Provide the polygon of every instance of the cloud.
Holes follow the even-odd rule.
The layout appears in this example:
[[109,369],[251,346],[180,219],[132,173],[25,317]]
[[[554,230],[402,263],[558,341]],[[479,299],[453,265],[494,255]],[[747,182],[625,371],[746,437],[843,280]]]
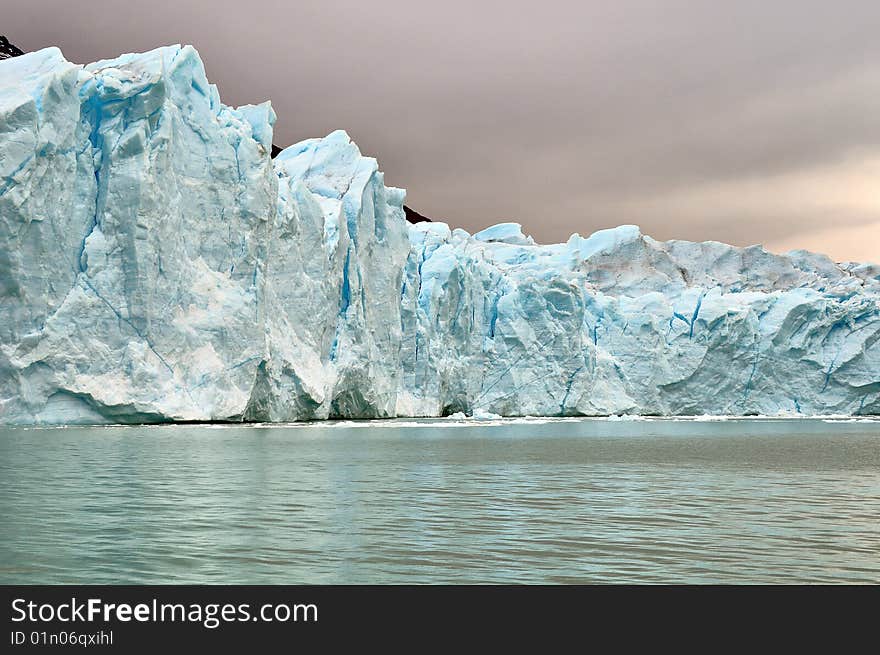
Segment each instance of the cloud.
[[804,249],[827,254],[834,260],[839,262],[852,261],[880,264],[880,221],[864,225],[831,227],[810,232],[803,233],[769,242],[765,247],[773,252],[782,253],[797,249]]
[[770,242],[796,243],[800,236],[843,226],[861,227],[880,220],[880,195],[876,191],[880,170],[880,154],[856,151],[838,161],[772,174],[715,179],[700,183],[617,201],[602,208],[605,213],[634,218],[641,217],[643,229],[661,238],[679,238],[675,231],[676,226],[689,226],[696,239],[710,239],[745,245]]
[[721,239],[735,243],[773,242],[812,243],[810,235],[826,229],[857,228],[880,220],[870,182],[880,150],[880,7],[876,0],[786,0],[725,3],[684,0],[545,0],[540,3],[449,0],[443,3],[414,3],[409,0],[344,1],[324,0],[264,0],[243,18],[241,0],[152,0],[149,10],[108,0],[91,0],[87,7],[56,0],[30,0],[4,9],[4,32],[26,50],[57,43],[73,61],[84,62],[168,43],[194,43],[227,104],[243,104],[271,98],[277,113],[276,143],[287,144],[345,127],[366,153],[377,157],[389,183],[408,188],[409,202],[421,212],[473,230],[499,220],[517,220],[543,242],[620,223],[635,222],[660,238]]

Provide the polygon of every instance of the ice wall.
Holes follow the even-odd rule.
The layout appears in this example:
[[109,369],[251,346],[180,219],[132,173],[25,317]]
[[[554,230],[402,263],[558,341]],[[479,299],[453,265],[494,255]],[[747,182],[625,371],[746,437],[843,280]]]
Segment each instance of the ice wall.
[[5,423],[200,420],[240,417],[247,405],[256,372],[264,354],[265,311],[261,296],[269,234],[275,215],[277,183],[268,154],[274,117],[268,105],[233,110],[221,104],[195,50],[176,46],[79,67],[69,64],[54,47],[2,62],[0,73],[0,147],[3,175],[0,203],[0,277],[3,281],[0,360],[0,412]]
[[297,144],[270,160],[274,114],[268,103],[234,109],[222,105],[194,49],[175,46],[80,67],[69,63],[53,48],[0,62],[0,424],[85,423],[184,420],[290,420],[438,415],[483,412],[506,415],[699,414],[880,414],[880,267],[838,263],[803,250],[785,255],[715,243],[657,242],[628,225],[553,245],[538,245],[514,223],[502,223],[472,235],[439,223],[406,224],[402,190],[387,187],[374,159],[363,156],[343,131]]
[[394,416],[400,375],[399,356],[401,345],[400,292],[404,264],[409,251],[402,190],[386,187],[375,159],[363,157],[345,132],[337,131],[325,138],[308,140],[285,149],[274,162],[279,181],[278,208],[268,252],[267,295],[267,357],[260,367],[246,418],[277,421],[335,417],[377,418]]
[[795,415],[879,413],[880,409],[880,266],[836,264],[824,256],[802,251],[776,256],[759,247],[737,248],[719,243],[657,242],[630,225],[601,231],[585,239],[575,234],[566,244],[539,246],[508,225],[471,236],[440,224],[421,224],[410,227],[412,245],[403,300],[406,329],[403,356],[404,380],[397,410],[402,414],[435,415],[457,411],[520,415],[565,415],[630,413],[656,415],[743,414]]

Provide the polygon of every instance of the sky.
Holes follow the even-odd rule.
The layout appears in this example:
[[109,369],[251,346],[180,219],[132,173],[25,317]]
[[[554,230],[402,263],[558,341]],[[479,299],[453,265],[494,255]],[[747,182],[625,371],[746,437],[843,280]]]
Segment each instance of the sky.
[[572,0],[510,1],[326,0],[153,0],[149,2],[27,0],[3,8],[0,32],[26,51],[57,44],[71,61],[83,63],[173,43],[194,44],[227,105],[271,101],[278,116],[274,142],[283,146],[343,128],[365,153],[378,159],[388,184],[407,188],[407,204],[423,214],[472,231],[500,221],[517,221],[540,242],[554,242],[624,223],[634,223],[657,239],[717,240],[740,245],[760,243],[777,252],[801,247],[826,253],[838,260],[880,261],[880,3],[875,0],[711,0]]

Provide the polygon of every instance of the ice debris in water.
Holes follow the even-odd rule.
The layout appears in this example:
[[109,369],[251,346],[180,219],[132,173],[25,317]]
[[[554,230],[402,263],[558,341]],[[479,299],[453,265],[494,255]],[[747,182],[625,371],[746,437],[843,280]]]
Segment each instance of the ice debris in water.
[[274,112],[268,103],[234,109],[223,105],[194,48],[173,46],[82,66],[70,64],[55,47],[0,62],[0,423],[11,424],[234,420],[279,421],[407,416],[744,415],[880,414],[880,266],[836,262],[803,250],[776,256],[759,247],[738,248],[714,242],[656,241],[629,225],[540,246],[515,223],[502,223],[472,235],[441,223],[408,224],[403,217],[404,191],[386,186],[375,159],[364,157],[344,131],[295,144],[270,160]]

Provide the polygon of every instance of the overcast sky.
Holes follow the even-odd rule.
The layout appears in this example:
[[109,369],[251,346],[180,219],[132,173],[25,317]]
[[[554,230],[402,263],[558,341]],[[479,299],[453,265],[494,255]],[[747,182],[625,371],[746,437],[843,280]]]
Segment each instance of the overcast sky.
[[226,104],[237,105],[271,99],[278,116],[275,141],[282,146],[343,127],[367,154],[377,157],[389,184],[408,188],[407,203],[424,214],[473,231],[497,221],[517,220],[540,241],[548,242],[622,223],[635,223],[655,238],[715,239],[742,245],[762,243],[775,250],[803,247],[827,252],[837,259],[880,260],[880,3],[876,0],[650,1],[646,0],[516,1],[316,0],[154,0],[139,2],[26,0],[3,7],[0,31],[26,51],[57,44],[71,61],[82,63],[175,42],[195,44]]

